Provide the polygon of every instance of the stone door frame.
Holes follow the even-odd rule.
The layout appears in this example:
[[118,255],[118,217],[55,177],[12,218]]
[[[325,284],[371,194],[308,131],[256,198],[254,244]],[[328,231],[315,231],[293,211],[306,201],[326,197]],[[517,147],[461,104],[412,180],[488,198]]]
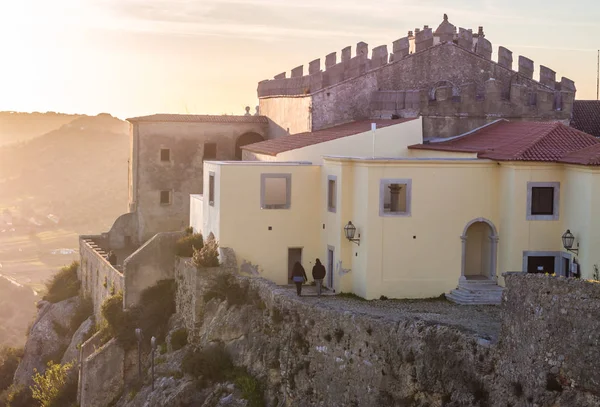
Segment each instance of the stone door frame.
[[489,237],[491,244],[490,262],[491,260],[489,280],[497,281],[496,269],[497,271],[497,258],[499,237],[495,225],[488,219],[481,217],[472,220],[466,225],[461,236],[460,236],[462,244],[461,271],[460,281],[467,281],[465,274],[466,265],[467,233],[469,227],[478,222],[486,223],[491,228],[491,234]]

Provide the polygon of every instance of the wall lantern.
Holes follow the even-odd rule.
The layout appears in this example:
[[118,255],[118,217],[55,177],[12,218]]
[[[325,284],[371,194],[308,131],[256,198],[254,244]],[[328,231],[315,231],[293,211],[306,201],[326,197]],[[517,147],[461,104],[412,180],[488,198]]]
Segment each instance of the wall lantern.
[[[576,249],[572,249],[575,238],[573,234],[571,233],[569,229],[567,229],[567,230],[562,236],[563,247],[568,251],[578,254],[578,248]],[[579,247],[579,243],[578,242],[577,247]]]
[[345,236],[349,241],[354,242],[358,245],[360,245],[360,239],[355,239],[354,237],[356,232],[356,228],[352,223],[350,220],[347,225],[344,228]]

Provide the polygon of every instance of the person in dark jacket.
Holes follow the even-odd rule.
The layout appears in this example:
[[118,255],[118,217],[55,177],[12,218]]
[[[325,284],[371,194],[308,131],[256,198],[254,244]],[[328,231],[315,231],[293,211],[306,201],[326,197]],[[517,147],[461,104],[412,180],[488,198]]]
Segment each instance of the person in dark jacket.
[[302,265],[298,261],[294,264],[292,272],[292,279],[294,282],[296,286],[297,290],[297,296],[301,296],[302,285],[306,280],[307,282],[307,277],[304,269]]
[[108,255],[108,260],[111,265],[115,266],[117,263],[117,258],[116,254],[112,251],[110,251]]
[[321,294],[323,280],[326,274],[326,270],[325,268],[320,261],[317,257],[315,265],[312,270],[312,275],[315,282],[318,296],[322,295]]

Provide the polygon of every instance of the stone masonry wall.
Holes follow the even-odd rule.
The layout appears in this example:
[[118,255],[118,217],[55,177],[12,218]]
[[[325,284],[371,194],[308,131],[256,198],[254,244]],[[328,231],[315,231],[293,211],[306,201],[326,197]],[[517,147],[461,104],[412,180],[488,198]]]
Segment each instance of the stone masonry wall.
[[[504,323],[502,328],[500,347],[504,355],[499,367],[505,375],[522,384],[524,392],[537,399],[548,387],[559,393],[565,389],[574,390],[592,397],[600,396],[600,341],[600,283],[576,279],[527,274],[516,275],[506,274],[505,279],[507,285]],[[582,406],[575,403],[565,405]]]
[[124,261],[124,271],[125,286],[124,293],[124,306],[129,307],[136,304],[139,300],[142,291],[154,285],[159,281],[165,279],[173,279],[175,275],[174,271],[175,257],[175,244],[177,240],[185,235],[185,232],[165,232],[157,234]]
[[90,356],[82,361],[80,380],[80,386],[81,390],[80,399],[80,405],[83,407],[105,407],[107,403],[117,398],[121,393],[124,386],[124,365],[125,353],[122,347],[118,344],[116,339],[112,339]]
[[600,404],[597,388],[597,373],[592,371],[598,364],[598,322],[594,320],[600,305],[599,286],[589,286],[584,282],[551,281],[545,277],[511,276],[507,278],[508,292],[503,332],[499,344],[492,343],[460,328],[411,318],[377,318],[354,311],[342,311],[319,305],[318,301],[303,301],[282,288],[262,279],[233,276],[246,294],[245,305],[232,305],[214,298],[205,304],[204,295],[215,280],[223,278],[223,271],[199,271],[198,278],[206,281],[198,285],[197,302],[193,310],[197,319],[193,342],[202,346],[223,342],[237,364],[246,366],[250,372],[266,382],[269,405],[324,406],[488,406],[596,406]]
[[[133,126],[132,137],[130,195],[130,211],[135,212],[137,217],[137,230],[136,243],[142,244],[157,233],[181,230],[188,224],[189,204],[189,195],[203,193],[203,165],[205,157],[205,143],[216,143],[216,157],[208,160],[234,160],[236,156],[236,143],[241,136],[249,134],[258,135],[258,140],[267,139],[269,123],[265,117],[249,117],[246,122],[237,123],[215,122],[140,122]],[[161,204],[160,191],[171,191],[171,203]],[[161,149],[170,149],[170,161],[161,161]]]
[[100,320],[101,314],[101,305],[106,298],[120,291],[125,291],[125,282],[124,275],[107,261],[105,252],[94,242],[94,239],[101,239],[101,236],[81,236],[79,240],[81,265],[78,272],[82,287],[84,293],[92,299],[94,306],[94,313],[96,320]]

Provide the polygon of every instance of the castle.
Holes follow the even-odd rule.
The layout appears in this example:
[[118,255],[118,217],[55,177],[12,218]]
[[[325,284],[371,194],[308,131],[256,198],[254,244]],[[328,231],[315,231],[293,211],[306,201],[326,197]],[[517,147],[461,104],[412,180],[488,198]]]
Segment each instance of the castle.
[[[515,64],[511,50],[499,46],[497,62],[492,60],[492,45],[481,26],[477,31],[455,27],[445,16],[435,31],[428,26],[408,32],[407,36],[394,41],[391,54],[386,45],[375,47],[370,54],[366,42],[358,43],[353,57],[350,47],[343,48],[339,62],[335,52],[326,56],[323,70],[319,58],[310,62],[306,76],[302,66],[258,84],[259,105],[256,113],[236,116],[190,115],[157,115],[131,118],[131,153],[129,163],[129,211],[117,219],[108,233],[81,237],[82,266],[81,271],[84,288],[93,294],[96,307],[108,293],[107,286],[125,290],[125,306],[135,303],[138,292],[162,278],[172,277],[170,250],[180,231],[191,223],[203,232],[219,234],[218,217],[212,215],[219,207],[202,198],[211,193],[218,202],[224,191],[226,173],[239,174],[239,181],[232,178],[228,198],[238,203],[253,184],[243,185],[243,175],[256,174],[264,190],[269,177],[261,177],[260,171],[276,160],[265,172],[282,173],[290,166],[307,172],[303,182],[307,185],[319,181],[317,163],[323,163],[325,155],[366,155],[371,143],[370,123],[375,123],[378,145],[373,141],[372,156],[415,157],[429,160],[446,154],[429,150],[427,159],[416,149],[407,149],[411,144],[448,139],[497,123],[502,120],[570,123],[576,91],[574,82],[564,76],[558,82],[555,71],[540,65],[537,81],[533,78],[534,62],[521,55]],[[303,155],[286,154],[298,145],[306,148],[323,143],[308,155],[313,165],[292,158]],[[350,260],[350,252],[331,259],[342,271]],[[118,263],[114,268],[102,257],[111,250],[117,253]],[[296,193],[286,180],[283,195]],[[478,153],[472,152],[458,156],[476,159]],[[276,143],[276,153],[270,154],[269,143]],[[391,160],[376,163],[383,170]],[[241,159],[249,163],[243,167],[234,165]],[[334,165],[344,168],[351,163],[342,161]],[[401,185],[407,187],[410,183],[403,175]],[[372,297],[380,289],[374,289],[364,296]],[[456,159],[445,156],[446,165]],[[338,235],[335,248],[344,240]],[[316,218],[316,226],[327,224]],[[420,295],[428,295],[431,290],[422,290]],[[484,186],[490,180],[480,180]]]

